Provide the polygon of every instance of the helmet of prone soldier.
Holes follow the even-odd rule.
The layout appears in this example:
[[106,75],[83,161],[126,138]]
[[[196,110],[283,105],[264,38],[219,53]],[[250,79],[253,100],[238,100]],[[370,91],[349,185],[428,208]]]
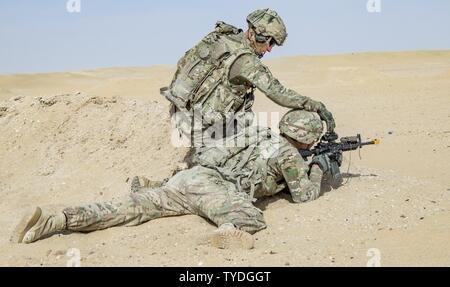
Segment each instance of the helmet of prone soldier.
[[300,143],[309,144],[313,143],[319,139],[323,131],[323,125],[321,120],[318,114],[314,112],[310,112],[303,110],[291,110],[285,114],[282,118],[279,123],[279,127],[280,133],[288,136],[296,141]]
[[268,9],[259,9],[249,14],[246,19],[249,27],[254,29],[256,34],[256,40],[259,42],[265,42],[264,39],[272,38],[278,46],[282,46],[287,36],[286,28],[283,21],[279,15],[275,11]]

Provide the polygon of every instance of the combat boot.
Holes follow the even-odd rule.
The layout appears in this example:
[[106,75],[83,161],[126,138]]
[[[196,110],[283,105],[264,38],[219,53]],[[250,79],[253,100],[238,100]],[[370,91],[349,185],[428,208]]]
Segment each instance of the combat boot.
[[40,239],[46,236],[66,229],[66,217],[64,213],[60,212],[55,215],[45,214],[39,206],[34,211],[24,216],[21,221],[16,228],[13,236],[11,240],[18,243],[30,243]]
[[241,230],[235,228],[234,224],[226,223],[221,225],[218,229],[213,232],[210,237],[210,242],[212,246],[222,249],[252,249],[254,246],[254,239],[251,234]]

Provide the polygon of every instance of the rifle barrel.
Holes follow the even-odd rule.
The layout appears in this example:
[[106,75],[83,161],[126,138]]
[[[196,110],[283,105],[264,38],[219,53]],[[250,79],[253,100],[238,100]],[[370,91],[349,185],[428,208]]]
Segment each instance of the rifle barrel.
[[375,144],[375,145],[380,143],[380,140],[378,139],[373,139],[372,141],[364,142],[361,143],[361,146],[368,145],[370,145]]
[[373,139],[373,140],[365,142],[351,142],[337,143],[333,143],[327,144],[326,148],[322,147],[314,148],[310,150],[299,150],[299,154],[300,153],[302,157],[308,157],[313,155],[317,155],[323,152],[329,151],[337,148],[339,150],[345,151],[356,150],[356,149],[366,145],[371,145],[375,144],[375,145],[380,143],[380,139]]

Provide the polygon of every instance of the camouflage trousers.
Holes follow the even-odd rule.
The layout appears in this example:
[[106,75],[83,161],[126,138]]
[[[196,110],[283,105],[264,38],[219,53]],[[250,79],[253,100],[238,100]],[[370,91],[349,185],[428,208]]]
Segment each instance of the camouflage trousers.
[[232,223],[239,229],[253,233],[266,227],[263,217],[262,211],[253,205],[247,195],[239,192],[234,184],[226,180],[215,170],[199,166],[196,166],[190,169],[182,171],[176,174],[161,187],[145,189],[135,193],[131,193],[123,198],[118,200],[67,208],[63,210],[67,218],[67,229],[74,231],[90,231],[108,228],[114,226],[132,226],[141,224],[150,220],[162,217],[190,214],[195,214],[210,220],[218,226],[225,223]]

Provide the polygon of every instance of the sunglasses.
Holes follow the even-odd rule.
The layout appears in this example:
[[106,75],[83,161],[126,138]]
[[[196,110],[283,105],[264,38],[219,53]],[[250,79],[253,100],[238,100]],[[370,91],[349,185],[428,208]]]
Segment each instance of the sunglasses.
[[265,43],[269,41],[270,40],[269,44],[270,46],[274,46],[276,43],[273,37],[269,36],[265,36],[260,34],[256,34],[255,37],[256,42],[261,43]]

